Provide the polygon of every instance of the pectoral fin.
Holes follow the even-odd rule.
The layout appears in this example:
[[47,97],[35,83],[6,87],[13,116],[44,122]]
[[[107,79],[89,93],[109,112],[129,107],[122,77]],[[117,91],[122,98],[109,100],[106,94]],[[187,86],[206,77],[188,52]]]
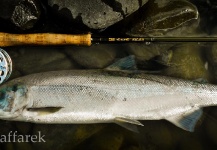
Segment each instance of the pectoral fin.
[[136,120],[134,120],[126,118],[120,117],[116,117],[114,122],[119,125],[131,131],[138,133],[139,132],[137,126],[135,125],[143,126],[143,124]]
[[193,132],[198,121],[201,117],[203,113],[202,109],[200,108],[198,109],[197,109],[188,113],[186,113],[180,116],[175,116],[165,119],[167,120],[174,124],[175,125],[187,131]]
[[60,110],[61,109],[63,108],[61,107],[44,107],[42,108],[27,108],[28,111],[33,112],[37,112],[39,116],[40,115],[46,115],[54,113]]

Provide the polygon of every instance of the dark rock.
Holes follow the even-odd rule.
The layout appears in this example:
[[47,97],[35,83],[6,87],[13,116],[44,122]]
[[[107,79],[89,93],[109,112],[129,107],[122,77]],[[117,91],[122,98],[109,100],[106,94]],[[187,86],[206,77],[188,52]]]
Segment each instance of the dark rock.
[[171,50],[173,51],[172,58],[171,57],[169,64],[168,62],[169,67],[168,68],[164,70],[164,74],[170,76],[187,79],[195,80],[201,78],[205,79],[209,81],[211,80],[210,74],[208,68],[208,63],[203,56],[203,52],[201,48],[204,46],[196,43],[189,43],[187,44],[182,44],[175,46],[170,49]]
[[7,142],[5,145],[5,149],[10,150],[15,150],[14,145],[12,142]]
[[132,24],[127,34],[131,36],[175,36],[186,35],[194,31],[197,27],[199,23],[199,14],[197,8],[191,3],[187,1],[183,0],[152,0],[147,3],[143,10],[140,14],[137,19],[134,19],[135,24]]
[[1,18],[8,21],[9,23],[9,21],[15,25],[19,28],[23,30],[29,29],[33,27],[34,27],[35,23],[39,20],[41,12],[41,7],[38,1],[36,0],[1,0],[0,3],[0,18]]
[[23,142],[22,144],[22,142],[20,143],[16,142],[14,147],[17,149],[28,150],[32,150],[33,149],[31,144],[27,142]]
[[33,124],[32,123],[22,122],[15,122],[15,126],[17,131],[22,134],[24,135],[28,135],[31,131]]
[[92,138],[93,143],[92,141],[90,148],[90,149],[95,150],[93,149],[110,150],[118,150],[120,149],[122,144],[123,144],[124,137],[122,133],[121,134],[120,130],[116,130],[113,128],[108,129],[107,127],[106,131],[104,128],[104,131],[98,133],[93,137]]
[[201,142],[200,143],[199,139],[192,137],[186,137],[182,139],[181,139],[178,145],[178,148],[176,149],[181,150],[189,150],[191,149],[194,150],[192,149],[197,150],[203,150],[203,148]]
[[24,75],[30,74],[32,73],[36,73],[48,71],[67,70],[73,69],[77,68],[77,64],[72,60],[65,55],[62,51],[62,49],[54,48],[30,47],[20,48],[21,47],[13,49],[14,48],[8,48],[9,50],[9,54],[11,57],[13,61],[13,70],[14,70],[10,79],[12,79],[12,77],[16,77],[21,74]]
[[117,54],[117,49],[121,47],[117,45],[100,44],[102,45],[93,45],[90,47],[70,47],[66,48],[65,52],[80,65],[86,68],[95,69],[103,68],[111,64],[114,60]]
[[58,0],[48,0],[48,4],[53,8],[54,12],[58,13],[61,18],[65,18],[68,22],[76,22],[92,29],[103,29],[108,27],[123,19],[137,10],[149,0],[64,0],[66,1]]
[[216,131],[217,122],[216,117],[217,119],[217,107],[211,107],[208,114],[206,114],[206,117],[204,123],[205,121],[204,125],[205,123],[205,132],[207,135],[208,140],[213,142],[216,146],[217,142],[217,129]]
[[217,12],[217,1],[215,0],[189,0],[197,6],[200,16],[200,26],[201,30],[207,33],[212,35],[217,33],[214,31],[216,31],[217,21],[216,22],[217,18],[216,14]]
[[78,125],[74,125],[70,124],[66,125],[58,125],[54,124],[50,125],[42,124],[36,124],[33,130],[33,134],[38,135],[38,132],[41,132],[41,135],[45,135],[43,139],[47,142],[45,143],[33,143],[33,148],[36,149],[51,149],[55,150],[66,149],[74,149],[75,147],[76,146],[104,128],[105,124],[96,124]]
[[134,55],[136,59],[138,64],[144,65],[144,63],[145,63],[151,59],[157,56],[164,54],[168,49],[174,45],[172,42],[172,44],[168,43],[148,43],[150,44],[144,43],[131,43],[127,45],[129,46],[127,50],[130,55]]
[[210,67],[208,68],[213,72],[213,76],[215,79],[216,80],[215,83],[217,82],[217,43],[213,43],[213,45],[211,46],[207,45],[206,52],[205,50],[209,64]]
[[140,135],[144,145],[144,149],[150,150],[153,149],[158,150],[156,149],[167,150],[174,149],[175,143],[174,139],[173,139],[171,130],[170,129],[167,125],[168,122],[160,121],[143,121],[144,127],[141,127],[139,131],[141,133]]

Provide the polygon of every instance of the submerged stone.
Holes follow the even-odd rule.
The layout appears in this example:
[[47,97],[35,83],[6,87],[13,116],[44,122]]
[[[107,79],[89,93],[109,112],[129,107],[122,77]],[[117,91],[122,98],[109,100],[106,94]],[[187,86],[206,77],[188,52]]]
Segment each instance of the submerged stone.
[[160,121],[143,121],[143,125],[145,125],[139,129],[141,130],[139,130],[141,134],[140,135],[143,142],[142,144],[144,145],[144,149],[150,150],[153,149],[158,149],[165,150],[174,149],[175,143],[174,138],[173,140],[172,134],[169,127],[168,129],[168,127],[167,123],[169,124],[168,122]]
[[27,135],[31,133],[31,128],[32,130],[33,124],[32,123],[22,122],[15,122],[15,126],[17,131],[22,134],[25,135]]
[[77,62],[77,63],[86,68],[95,69],[104,68],[109,65],[113,62],[117,54],[116,51],[120,46],[111,45],[107,44],[102,44],[98,45],[93,45],[90,47],[76,47],[78,46],[70,47],[66,48],[65,51],[68,55],[70,57]]
[[14,147],[17,149],[28,150],[32,150],[33,148],[32,149],[32,144],[31,144],[27,142],[16,142]]
[[196,29],[198,25],[199,21],[199,14],[197,8],[191,3],[185,0],[152,0],[147,3],[145,8],[144,9],[140,14],[135,22],[131,27],[127,33],[128,35],[133,36],[165,36],[177,36],[186,35],[190,33]]
[[194,137],[186,137],[182,139],[181,139],[178,145],[177,149],[182,150],[189,150],[191,149],[194,150],[192,149],[197,150],[203,150],[203,148],[201,142],[199,141],[200,140]]
[[78,68],[75,62],[69,58],[63,53],[61,49],[57,48],[46,48],[32,47],[20,48],[10,48],[10,53],[9,53],[13,61],[13,68],[15,72],[12,73],[12,77],[17,77],[21,72],[23,76],[28,74],[49,71],[66,70]]
[[212,141],[216,146],[217,144],[217,131],[216,129],[217,123],[216,119],[217,115],[217,107],[212,107],[210,112],[209,110],[209,114],[207,114],[207,116],[204,122],[206,123],[204,123],[205,125],[205,132],[208,137],[208,139]]
[[54,12],[58,14],[61,18],[65,18],[68,22],[75,22],[83,26],[90,27],[88,28],[95,29],[103,29],[108,27],[114,24],[123,19],[137,10],[147,2],[149,0],[63,0],[48,0],[48,4],[53,8]]
[[45,135],[44,140],[47,142],[43,143],[33,143],[33,149],[51,149],[55,150],[66,149],[75,149],[76,146],[82,142],[89,138],[93,135],[98,132],[103,128],[104,128],[104,125],[100,124],[95,124],[79,125],[67,124],[69,125],[64,124],[60,125],[61,124],[53,124],[47,125],[43,124],[36,124],[33,130],[33,134],[38,134],[39,130],[43,136],[44,135]]
[[134,55],[138,63],[138,64],[142,64],[157,56],[164,54],[168,49],[174,45],[172,42],[172,44],[168,43],[148,43],[150,44],[144,43],[130,43],[129,45],[128,43],[128,48],[127,50],[130,55]]
[[217,43],[213,43],[213,45],[211,47],[207,46],[207,49],[209,49],[205,51],[207,56],[207,58],[209,62],[210,69],[213,73],[213,77],[214,77],[216,81],[214,82],[217,82]]
[[105,128],[102,132],[97,133],[96,135],[92,137],[92,141],[93,141],[91,145],[90,144],[90,149],[95,150],[93,149],[110,150],[118,150],[120,149],[122,144],[123,144],[124,137],[122,133],[120,131],[116,130],[113,128],[107,129],[109,128]]
[[12,23],[20,29],[24,30],[32,28],[36,23],[39,19],[41,14],[41,7],[38,1],[39,0],[1,0],[0,3],[0,18]]
[[191,43],[187,44],[182,44],[172,47],[173,48],[169,49],[173,51],[172,59],[171,57],[169,64],[168,62],[168,69],[167,67],[164,71],[164,75],[166,75],[180,78],[196,80],[197,79],[202,78],[207,80],[210,81],[210,76],[208,68],[208,64],[204,57],[202,57],[203,55],[201,48],[204,46],[200,45],[196,44],[198,43]]

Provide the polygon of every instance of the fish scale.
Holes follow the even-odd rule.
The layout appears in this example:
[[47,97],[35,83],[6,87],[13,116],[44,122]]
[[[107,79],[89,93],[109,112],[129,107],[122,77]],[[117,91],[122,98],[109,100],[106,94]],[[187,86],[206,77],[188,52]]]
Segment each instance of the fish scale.
[[[188,118],[185,114],[192,114],[198,117],[200,116],[193,112],[197,111],[202,107],[217,105],[217,88],[215,85],[207,84],[201,84],[189,81],[160,76],[150,75],[139,72],[113,71],[91,70],[73,70],[71,71],[57,71],[30,75],[13,80],[3,85],[0,89],[4,89],[15,85],[19,85],[18,88],[25,89],[27,92],[13,100],[17,103],[25,103],[22,110],[20,109],[16,111],[18,116],[14,120],[34,122],[37,123],[103,123],[120,121],[124,121],[134,123],[138,123],[137,120],[154,120],[165,119],[187,130],[192,130],[192,125],[190,129],[181,126],[178,122],[177,117],[174,118],[177,120],[171,120],[171,117],[178,116],[179,121],[183,118]],[[58,111],[50,112],[46,110],[50,108],[59,108]],[[190,119],[198,119],[191,116]],[[20,90],[14,92],[15,94]]]

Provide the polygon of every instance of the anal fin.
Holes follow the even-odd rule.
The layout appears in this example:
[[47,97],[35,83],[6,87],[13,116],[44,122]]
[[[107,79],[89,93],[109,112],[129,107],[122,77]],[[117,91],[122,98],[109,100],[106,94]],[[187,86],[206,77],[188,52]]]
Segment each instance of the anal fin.
[[201,117],[203,113],[203,110],[200,108],[197,109],[188,113],[186,113],[182,115],[179,116],[175,116],[165,119],[177,126],[187,131],[193,132],[197,123]]
[[136,120],[126,118],[122,117],[116,117],[114,121],[115,123],[131,131],[138,133],[139,132],[137,127],[138,126],[136,125],[143,126],[143,124]]

